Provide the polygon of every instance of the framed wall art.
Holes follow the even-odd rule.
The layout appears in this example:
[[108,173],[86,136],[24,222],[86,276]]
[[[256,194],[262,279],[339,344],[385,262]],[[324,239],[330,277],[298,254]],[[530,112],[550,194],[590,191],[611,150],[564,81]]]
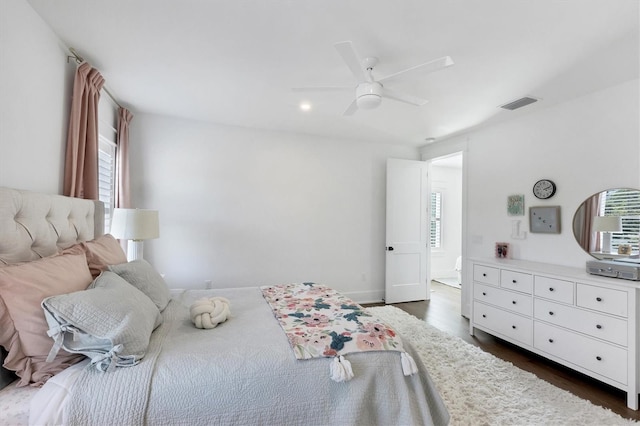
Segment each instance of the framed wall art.
[[547,233],[560,234],[560,206],[545,206],[543,207],[530,207],[529,212],[530,232],[535,233]]
[[507,198],[507,211],[509,216],[524,216],[524,195],[520,194],[515,195],[509,195]]

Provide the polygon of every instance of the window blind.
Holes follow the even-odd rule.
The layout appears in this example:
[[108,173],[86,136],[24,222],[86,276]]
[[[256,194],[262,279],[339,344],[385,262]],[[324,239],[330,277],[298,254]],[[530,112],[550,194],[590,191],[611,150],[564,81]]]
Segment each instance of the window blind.
[[99,143],[98,158],[99,156],[98,168],[99,200],[104,203],[105,211],[105,233],[109,232],[114,203],[115,187],[115,171],[116,159],[115,155],[116,145],[101,135],[99,138]]
[[105,233],[110,232],[111,220],[115,203],[115,176],[116,170],[117,112],[116,106],[111,102],[109,96],[101,96],[98,107],[99,120],[98,127],[99,138],[98,149],[98,172],[99,200],[104,203],[105,211]]
[[441,192],[432,192],[431,195],[431,203],[430,207],[431,212],[430,217],[430,235],[429,239],[431,248],[440,248],[442,240],[442,234],[441,230],[442,226],[441,222],[442,212],[442,196]]
[[600,214],[606,216],[620,216],[622,224],[622,231],[612,233],[612,250],[617,251],[618,246],[622,244],[627,244],[631,245],[633,251],[637,252],[639,248],[640,230],[640,201],[637,196],[637,190],[629,189],[617,189],[606,191],[602,205]]

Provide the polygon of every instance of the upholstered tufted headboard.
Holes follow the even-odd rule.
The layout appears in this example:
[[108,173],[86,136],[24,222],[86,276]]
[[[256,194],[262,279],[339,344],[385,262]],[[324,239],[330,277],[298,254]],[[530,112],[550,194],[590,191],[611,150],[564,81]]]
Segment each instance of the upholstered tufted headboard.
[[[4,264],[9,264],[34,260],[54,254],[60,250],[80,242],[92,240],[104,233],[104,207],[102,202],[0,187],[0,267]],[[0,368],[0,389],[15,380],[16,376],[11,372]],[[6,352],[0,347],[0,366],[4,363]]]
[[92,240],[104,233],[104,207],[102,202],[0,187],[0,265],[34,260],[51,255],[78,242]]

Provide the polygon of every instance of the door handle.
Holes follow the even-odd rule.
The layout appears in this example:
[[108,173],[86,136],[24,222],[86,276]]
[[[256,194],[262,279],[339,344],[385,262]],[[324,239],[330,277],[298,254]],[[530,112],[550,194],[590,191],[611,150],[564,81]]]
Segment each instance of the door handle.
[[388,251],[392,251],[395,249],[391,246],[390,246],[388,247],[387,248]]

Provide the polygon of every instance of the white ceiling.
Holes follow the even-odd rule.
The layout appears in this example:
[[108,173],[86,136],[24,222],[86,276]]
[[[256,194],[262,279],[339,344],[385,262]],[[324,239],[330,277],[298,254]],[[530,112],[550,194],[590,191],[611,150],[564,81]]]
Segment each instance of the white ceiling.
[[[442,139],[478,125],[503,120],[638,77],[639,61],[639,0],[161,0],[27,0],[68,46],[73,47],[105,76],[107,89],[135,113],[153,113],[232,125],[361,140],[422,146],[427,138]],[[386,99],[377,110],[359,111],[352,117],[341,116],[354,96],[350,93],[295,93],[290,88],[302,86],[338,86],[355,84],[353,77],[332,45],[350,39],[361,56],[376,56],[381,60],[373,73],[379,77],[447,55],[454,59],[455,65],[435,73],[414,76],[388,85],[393,89],[429,99],[425,106],[417,107]],[[498,106],[526,95],[543,100],[514,112],[500,110]],[[310,101],[313,110],[304,113],[298,107],[301,101]]]

